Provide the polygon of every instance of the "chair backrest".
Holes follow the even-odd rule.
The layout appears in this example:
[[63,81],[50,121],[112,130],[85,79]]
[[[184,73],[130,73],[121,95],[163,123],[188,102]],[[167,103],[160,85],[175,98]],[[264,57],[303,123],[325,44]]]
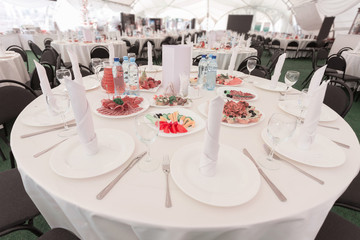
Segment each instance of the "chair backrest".
[[279,57],[283,52],[282,50],[276,50],[271,57],[266,65],[266,67],[267,67],[270,74],[271,74],[275,67]]
[[[270,75],[268,71],[262,66],[258,64],[257,64],[255,68],[251,73],[251,75],[263,78],[270,79]],[[247,66],[243,66],[239,71],[244,73],[247,74],[249,73],[247,69]]]
[[44,46],[45,48],[51,46],[51,42],[54,40],[51,38],[45,38],[44,41]]
[[305,48],[314,48],[318,47],[318,45],[316,41],[312,41],[308,43],[307,44]]
[[141,66],[149,64],[148,63],[148,59],[146,58],[136,58],[136,60],[135,61],[138,66]]
[[[55,82],[55,77],[54,70],[51,64],[44,62],[39,63],[45,68],[48,79],[51,87],[53,87],[56,85]],[[30,80],[30,85],[31,89],[36,90],[41,90],[40,83],[40,81],[36,68],[32,72]]]
[[142,46],[140,53],[140,57],[141,56],[144,54],[146,54],[147,57],[147,45],[149,41],[153,47],[152,49],[153,55],[154,57],[155,55],[155,44],[153,40],[147,39],[149,40],[146,40]]
[[37,59],[40,60],[41,55],[42,53],[42,49],[41,51],[40,47],[30,40],[28,40],[28,44],[31,50]]
[[28,104],[34,100],[37,96],[34,91],[24,84],[17,81],[11,80],[0,80],[0,124],[6,123],[15,119]]
[[315,65],[316,67],[320,67],[324,65],[318,62],[320,61],[327,60],[329,52],[328,49],[324,48],[319,48],[316,52]]
[[27,68],[27,71],[29,71],[29,65],[27,53],[25,51],[22,47],[16,45],[12,45],[10,46],[5,50],[8,51],[12,51],[16,52],[20,54],[23,60],[26,64]]
[[123,39],[121,40],[125,42],[127,47],[131,47],[131,45],[130,41],[126,39]]
[[98,45],[99,46],[95,46],[91,49],[90,53],[90,57],[93,58],[100,58],[104,59],[109,58],[109,51],[107,47],[106,46]]
[[331,54],[327,59],[326,63],[328,68],[340,71],[344,74],[345,74],[346,66],[346,61],[343,57],[336,54]]
[[56,66],[57,57],[60,55],[51,47],[46,47],[48,48],[45,48],[41,55],[39,62],[44,62],[48,63],[53,66]]
[[268,45],[271,41],[271,38],[267,37],[264,41],[264,45]]
[[324,99],[324,104],[325,104],[331,108],[336,112],[342,117],[344,118],[351,108],[351,107],[353,103],[353,93],[351,89],[344,83],[340,81],[336,80],[331,80],[328,85],[327,88]]
[[287,48],[289,47],[296,48],[294,47],[298,48],[299,44],[298,41],[291,41],[287,44]]
[[202,55],[200,55],[196,56],[196,57],[192,59],[192,65],[197,66],[198,66],[199,63],[202,57]]
[[260,58],[262,57],[263,51],[264,50],[263,46],[259,45],[254,45],[256,46],[251,46],[257,50],[257,57]]
[[339,55],[343,54],[342,53],[342,52],[350,50],[354,50],[350,47],[344,47],[340,49],[337,53]]
[[238,68],[238,72],[239,71],[243,68],[247,66],[248,59],[249,60],[255,60],[257,61],[257,65],[261,65],[261,59],[257,56],[250,56],[246,58],[240,63],[240,64]]
[[280,41],[278,39],[274,39],[271,43],[272,46],[280,46]]

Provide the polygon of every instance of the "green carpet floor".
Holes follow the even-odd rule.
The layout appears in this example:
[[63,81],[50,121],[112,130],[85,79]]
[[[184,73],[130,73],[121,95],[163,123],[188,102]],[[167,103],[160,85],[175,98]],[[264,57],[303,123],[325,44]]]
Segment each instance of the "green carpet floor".
[[[284,76],[287,70],[296,70],[300,72],[300,78],[297,84],[295,84],[294,88],[301,89],[301,83],[311,71],[311,59],[286,59],[282,72],[280,79],[284,79]],[[354,103],[350,111],[345,118],[345,119],[353,129],[360,140],[360,101]],[[360,227],[360,213],[355,211],[350,210],[342,207],[333,207],[331,210],[344,217],[355,224]],[[37,239],[32,234],[26,231],[19,231],[0,238],[0,240],[30,240]],[[35,226],[46,233],[50,228],[42,216],[40,216],[35,219]],[[10,168],[10,162],[8,156],[6,161],[0,160],[0,172]],[[34,55],[30,52],[28,52],[30,68],[30,73],[34,68],[34,64],[32,59],[34,59]],[[262,58],[262,64],[265,65],[270,57],[266,52]],[[0,139],[0,146],[2,150],[6,153],[8,152],[8,149]]]

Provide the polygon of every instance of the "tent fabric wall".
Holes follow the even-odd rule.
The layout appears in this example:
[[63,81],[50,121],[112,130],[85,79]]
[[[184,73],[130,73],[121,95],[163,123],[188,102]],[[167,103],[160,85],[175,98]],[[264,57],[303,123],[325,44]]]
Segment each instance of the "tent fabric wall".
[[321,28],[322,20],[316,8],[316,6],[314,2],[310,2],[293,8],[296,14],[295,15],[297,22],[301,27],[303,30],[308,31],[317,31]]

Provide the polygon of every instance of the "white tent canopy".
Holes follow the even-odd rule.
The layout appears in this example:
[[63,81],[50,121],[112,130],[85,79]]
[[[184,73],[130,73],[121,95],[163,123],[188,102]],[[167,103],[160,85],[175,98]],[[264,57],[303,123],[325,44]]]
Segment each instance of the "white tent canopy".
[[[297,32],[301,28],[302,32],[317,33],[325,16],[335,16],[334,29],[336,33],[343,33],[348,31],[360,5],[360,0],[283,0],[163,0],[88,0],[89,17],[95,19],[99,22],[120,22],[120,12],[133,13],[137,16],[144,17],[171,18],[196,19],[198,28],[209,30],[226,29],[228,14],[249,14],[254,15],[253,26],[257,23],[265,24],[266,23],[270,24],[270,31],[286,32],[291,33]],[[29,24],[35,21],[27,16],[32,12],[45,15],[44,20],[38,21],[42,28],[51,29],[51,22],[56,21],[62,29],[70,29],[82,25],[82,0],[59,0],[55,1],[43,0],[0,0],[0,33],[7,27],[13,27],[17,24]]]

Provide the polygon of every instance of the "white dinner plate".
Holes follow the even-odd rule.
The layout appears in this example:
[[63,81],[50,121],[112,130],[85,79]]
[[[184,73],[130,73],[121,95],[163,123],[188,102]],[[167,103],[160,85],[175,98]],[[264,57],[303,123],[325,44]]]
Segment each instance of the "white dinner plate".
[[[256,108],[262,115],[258,122],[251,123],[247,124],[241,124],[239,123],[233,124],[222,122],[220,123],[223,125],[230,127],[240,128],[249,127],[256,125],[263,121],[265,118],[265,116],[263,112]],[[209,102],[208,101],[203,103],[199,105],[198,104],[198,109],[200,113],[204,115],[206,117],[208,117],[208,106]]]
[[178,111],[180,115],[184,115],[192,118],[195,122],[195,127],[191,127],[187,128],[188,132],[184,133],[165,133],[162,131],[159,132],[159,136],[166,137],[180,137],[192,134],[200,131],[205,128],[206,123],[205,122],[198,114],[192,111],[185,108],[174,107],[172,108],[160,109],[160,108],[156,111],[154,111],[147,114],[153,115],[161,113],[164,114],[172,113]]
[[[98,88],[100,86],[100,82],[97,80],[95,75],[90,75],[82,78],[84,87],[86,91],[92,90]],[[64,83],[61,83],[59,87],[60,88],[56,88],[56,90],[59,89],[60,90],[67,91],[66,87]]]
[[[217,88],[217,95],[218,95],[226,99],[227,99],[235,101],[248,101],[246,102],[254,101],[258,99],[258,94],[254,91],[246,88],[236,87],[229,86],[227,87],[221,87]],[[229,98],[224,94],[225,89],[226,90],[231,90],[242,91],[244,93],[250,93],[254,95],[255,97],[253,99],[245,100],[240,100]]]
[[[59,125],[63,124],[63,121],[61,115],[53,116],[50,113],[45,102],[42,103],[44,104],[35,105],[35,107],[31,108],[31,111],[27,111],[23,116],[21,119],[22,123],[29,126],[39,127],[52,126]],[[70,108],[65,114],[65,121],[68,122],[74,120],[74,117],[72,108],[70,106]]]
[[186,104],[183,106],[177,106],[179,105],[173,106],[166,105],[164,106],[160,105],[156,105],[155,101],[152,97],[151,100],[148,102],[150,102],[150,106],[154,107],[163,108],[175,108],[173,107],[180,108],[184,107],[188,108],[186,107],[191,107],[192,105],[192,104],[191,100],[188,100]]
[[[300,131],[297,130],[294,135],[287,141],[279,144],[275,149],[276,153],[281,156],[310,166],[327,168],[332,167],[336,167],[341,165],[345,162],[346,158],[345,152],[337,145],[326,137],[320,134],[316,134],[314,141],[310,148],[311,149],[303,150],[298,148],[297,145],[299,133]],[[266,127],[262,132],[261,136],[265,143],[269,146],[271,146],[271,141],[267,133]]]
[[148,73],[154,72],[158,72],[162,71],[162,66],[156,65],[154,65],[151,67],[147,65],[142,65],[144,66],[140,66],[139,69],[140,71],[144,71],[146,68],[146,72],[150,72]]
[[[299,117],[300,117],[301,110],[298,104],[298,101],[296,100],[288,100],[284,101],[279,101],[278,104],[279,108],[288,113],[294,116]],[[321,108],[321,112],[319,121],[323,121],[325,122],[329,121],[333,121],[337,119],[339,115],[329,107],[327,105],[323,104]],[[303,118],[306,114],[306,109],[302,115]]]
[[268,81],[254,82],[254,86],[255,86],[261,89],[269,91],[280,92],[286,91],[287,87],[285,83],[279,82],[277,84],[275,88],[271,86],[271,82],[270,80]]
[[196,142],[189,144],[178,149],[174,154],[171,161],[171,175],[174,181],[181,190],[186,194],[196,200],[209,205],[220,207],[229,207],[241,205],[251,200],[258,193],[261,183],[259,174],[254,164],[238,150],[229,146],[224,145],[220,145],[219,153],[216,168],[216,175],[212,177],[203,176],[199,171],[199,165],[203,147],[203,143]]
[[50,158],[50,168],[56,173],[61,176],[69,178],[87,178],[97,176],[106,173],[119,167],[130,158],[134,151],[135,147],[135,143],[132,137],[125,132],[113,129],[97,129],[96,134],[98,142],[98,147],[99,151],[93,155],[88,155],[79,140],[78,136],[72,137],[55,148]]
[[[116,119],[126,118],[135,116],[145,111],[149,108],[150,105],[147,99],[143,97],[142,96],[143,100],[139,106],[139,107],[143,108],[139,111],[128,115],[122,115],[114,116],[102,114],[96,110],[102,106],[101,101],[102,99],[97,100],[97,104],[95,104],[92,108],[93,112],[97,115],[102,117]],[[128,96],[133,97],[135,97],[136,96],[130,95]],[[124,95],[120,96],[122,97],[126,96]]]

